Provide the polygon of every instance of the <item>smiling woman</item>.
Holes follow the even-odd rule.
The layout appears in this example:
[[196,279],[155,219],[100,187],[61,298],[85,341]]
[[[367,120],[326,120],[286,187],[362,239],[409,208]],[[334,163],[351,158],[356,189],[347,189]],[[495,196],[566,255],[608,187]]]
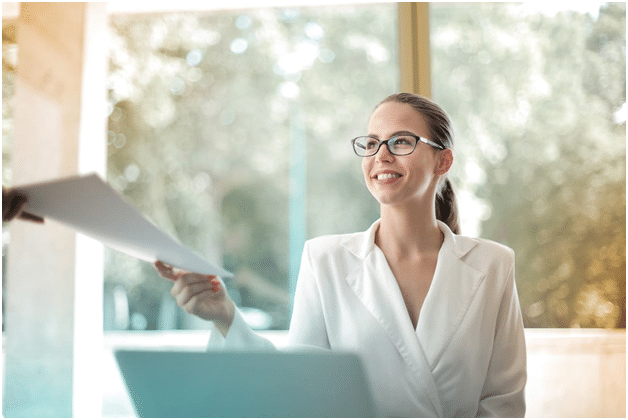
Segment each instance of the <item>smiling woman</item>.
[[[453,163],[453,154],[450,148],[436,147],[420,142],[410,154],[394,155],[385,147],[361,160],[366,185],[380,205],[380,218],[364,232],[320,236],[305,242],[296,290],[288,340],[295,349],[321,349],[358,352],[364,364],[379,416],[386,417],[502,417],[523,416],[525,412],[526,354],[523,325],[514,278],[514,254],[511,249],[494,242],[457,235],[436,214],[436,192]],[[197,273],[175,270],[158,262],[156,267],[161,276],[174,282],[173,296],[186,311],[213,323],[208,349],[272,349],[275,345],[265,337],[254,333],[227,292],[213,290],[212,279]],[[450,127],[429,114],[447,116],[435,103],[417,95],[403,94],[389,97],[379,104],[369,119],[368,131],[373,138],[390,138],[399,133],[409,133],[424,138],[438,131],[451,132]],[[452,139],[433,137],[433,142],[450,145]],[[431,110],[425,113],[417,111],[418,103]]]

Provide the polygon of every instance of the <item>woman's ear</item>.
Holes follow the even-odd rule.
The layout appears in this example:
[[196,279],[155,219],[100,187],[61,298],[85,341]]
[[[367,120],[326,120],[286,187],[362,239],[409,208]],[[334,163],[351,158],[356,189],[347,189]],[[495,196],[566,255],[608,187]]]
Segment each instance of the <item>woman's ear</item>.
[[438,163],[435,169],[435,174],[441,176],[446,174],[450,169],[453,163],[453,153],[451,149],[444,149],[438,153]]

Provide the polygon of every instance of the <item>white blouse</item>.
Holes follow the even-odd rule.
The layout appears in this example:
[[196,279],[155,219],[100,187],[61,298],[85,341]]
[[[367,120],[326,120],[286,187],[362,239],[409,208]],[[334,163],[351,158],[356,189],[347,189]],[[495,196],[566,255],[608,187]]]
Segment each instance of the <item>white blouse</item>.
[[[509,248],[491,241],[454,235],[444,223],[438,222],[444,237],[432,282],[420,312],[416,331],[413,326],[399,288],[383,253],[374,243],[378,220],[365,232],[315,238],[305,243],[296,291],[288,341],[293,346],[310,346],[334,350],[353,351],[361,355],[379,415],[385,417],[523,417],[525,412],[526,355],[523,324],[514,279],[514,252]],[[237,310],[233,323],[225,339],[215,328],[211,334],[208,348],[274,348],[270,342],[252,331]]]

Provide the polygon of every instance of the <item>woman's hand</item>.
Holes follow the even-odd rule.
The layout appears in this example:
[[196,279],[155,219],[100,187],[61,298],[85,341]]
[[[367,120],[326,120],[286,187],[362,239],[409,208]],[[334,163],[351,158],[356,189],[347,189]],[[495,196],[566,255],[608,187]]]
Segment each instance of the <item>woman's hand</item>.
[[206,320],[213,321],[222,334],[226,336],[235,314],[235,304],[227,294],[225,286],[217,276],[209,275],[203,275],[191,272],[177,270],[157,260],[155,266],[160,276],[174,282],[171,292],[177,303],[181,307],[187,312]]

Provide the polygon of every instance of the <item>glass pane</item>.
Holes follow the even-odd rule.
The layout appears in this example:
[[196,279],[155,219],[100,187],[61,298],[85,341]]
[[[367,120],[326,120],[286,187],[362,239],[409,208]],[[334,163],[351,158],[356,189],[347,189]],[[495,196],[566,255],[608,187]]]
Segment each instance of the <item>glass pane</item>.
[[[292,9],[267,9],[214,13],[184,13],[142,16],[112,16],[109,87],[109,132],[108,181],[157,225],[201,255],[235,273],[234,279],[225,279],[228,288],[252,327],[287,329],[290,313],[291,294],[299,264],[303,241],[309,237],[364,229],[378,216],[377,207],[363,185],[359,161],[353,154],[349,139],[363,133],[372,106],[398,87],[396,4]],[[152,266],[110,251],[106,256],[105,329],[160,329],[206,327],[177,308],[169,292],[171,284],[157,276]]]
[[457,186],[464,233],[495,240],[514,248],[517,257],[516,276],[526,327],[625,327],[625,244],[626,82],[625,3],[584,3],[586,8],[578,9],[569,3],[560,3],[560,7],[546,3],[505,3],[433,4],[430,8],[433,97],[451,114],[457,133],[456,160],[453,178]]

